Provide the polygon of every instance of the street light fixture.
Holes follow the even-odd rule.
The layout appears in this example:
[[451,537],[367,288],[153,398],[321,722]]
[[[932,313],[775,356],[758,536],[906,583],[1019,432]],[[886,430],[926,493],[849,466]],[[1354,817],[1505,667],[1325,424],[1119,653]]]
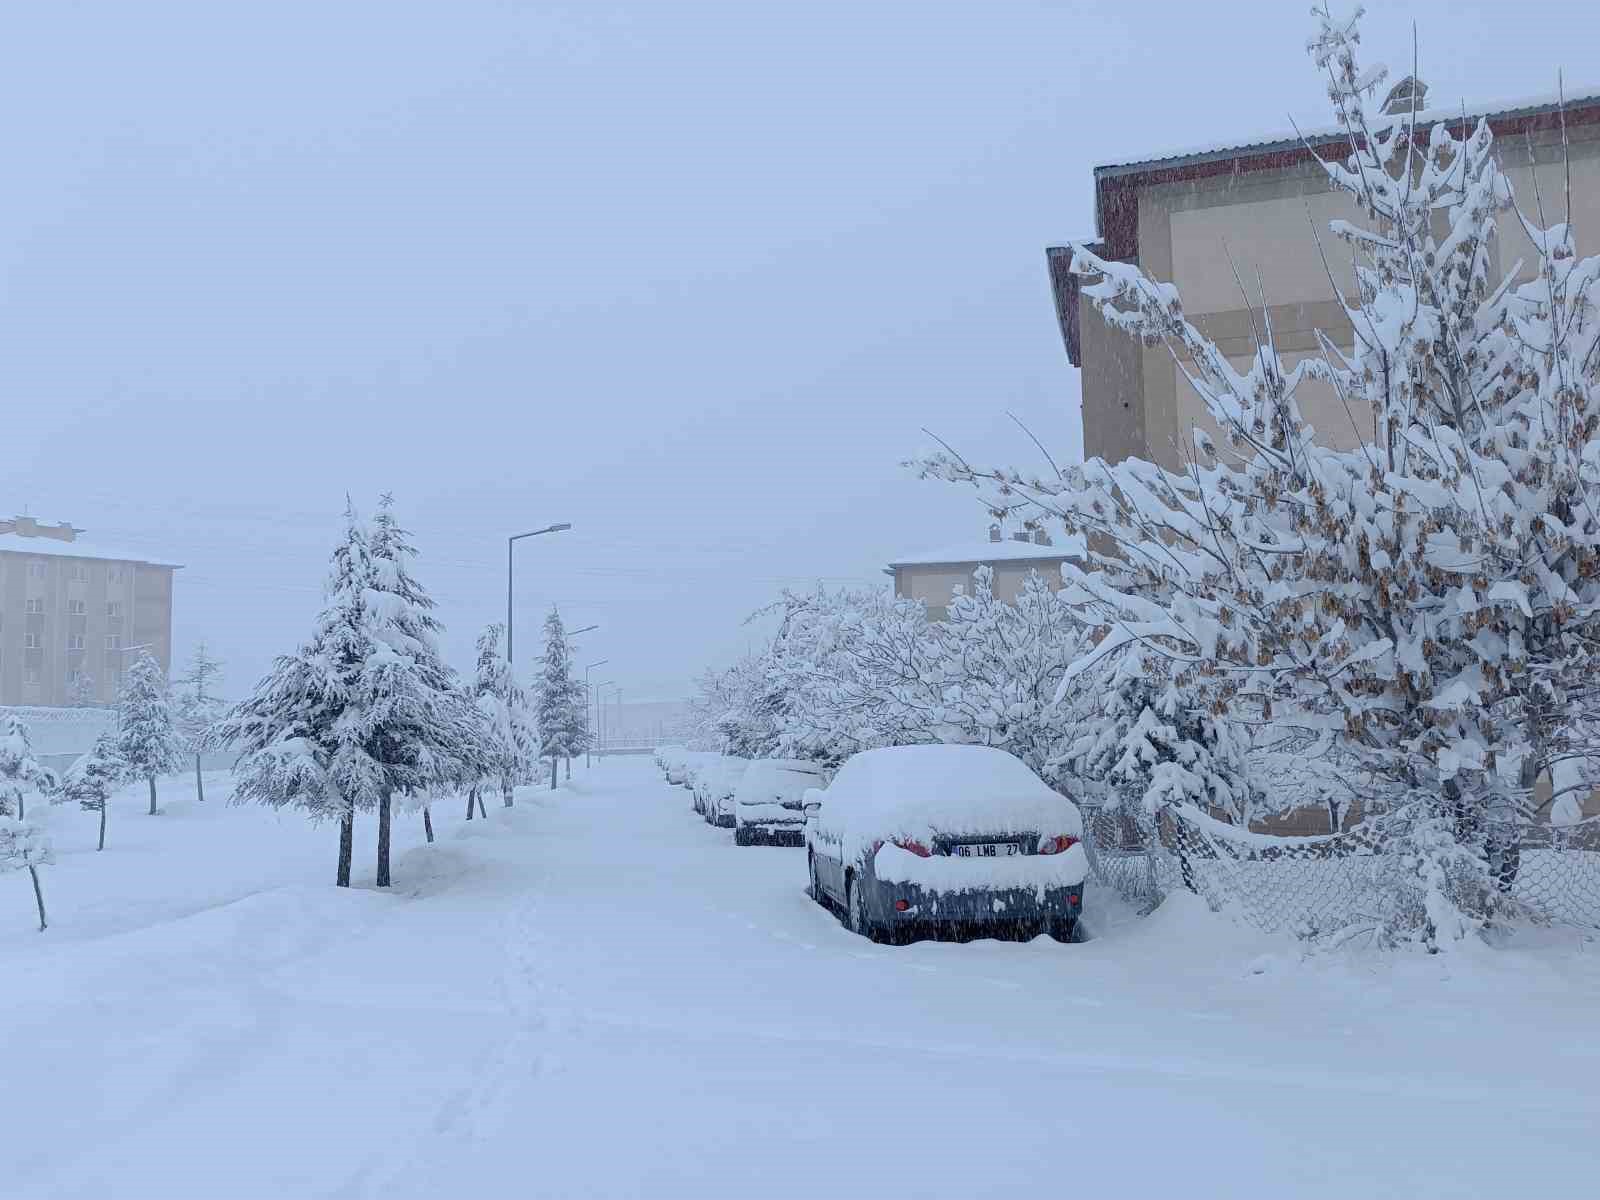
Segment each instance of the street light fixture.
[[572,529],[571,523],[558,523],[539,529],[508,537],[507,580],[506,660],[508,665],[514,668],[513,645],[513,552],[515,542],[525,538]]

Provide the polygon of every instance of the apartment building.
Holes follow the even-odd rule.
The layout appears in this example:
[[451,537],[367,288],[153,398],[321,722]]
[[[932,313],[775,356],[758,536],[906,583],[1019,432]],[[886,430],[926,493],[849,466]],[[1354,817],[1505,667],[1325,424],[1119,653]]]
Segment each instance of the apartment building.
[[[1339,157],[1339,135],[1323,132],[1297,138],[1239,144],[1104,165],[1094,171],[1097,239],[1089,248],[1103,258],[1135,263],[1155,278],[1178,285],[1187,315],[1243,370],[1253,355],[1258,289],[1264,297],[1279,352],[1290,367],[1315,350],[1314,331],[1320,330],[1348,350],[1354,334],[1341,302],[1354,288],[1349,252],[1327,233],[1331,219],[1363,220],[1349,196],[1333,191],[1313,156]],[[1216,436],[1217,431],[1165,346],[1151,348],[1109,327],[1090,305],[1080,303],[1080,279],[1069,272],[1070,251],[1052,246],[1047,261],[1061,331],[1070,361],[1082,369],[1084,455],[1114,462],[1133,456],[1176,467],[1197,426]],[[1547,224],[1563,218],[1568,190],[1562,126],[1570,152],[1570,193],[1580,255],[1600,253],[1600,94],[1588,93],[1559,105],[1555,98],[1478,110],[1422,110],[1421,124],[1488,121],[1519,203],[1535,214],[1542,200]],[[1302,411],[1325,444],[1347,449],[1371,438],[1371,412],[1348,412],[1327,387],[1312,384],[1300,393]],[[1501,214],[1498,252],[1507,268],[1531,257],[1514,213]],[[1384,106],[1406,110],[1426,104],[1426,85],[1409,77],[1390,90]]]
[[944,620],[955,588],[971,589],[975,569],[986,565],[994,571],[993,588],[997,599],[1014,602],[1029,571],[1037,569],[1054,590],[1061,586],[1060,565],[1080,552],[1076,544],[1054,545],[1044,533],[1018,533],[1006,539],[998,525],[990,528],[988,541],[959,544],[900,557],[889,563],[884,572],[892,576],[896,597],[924,601],[929,620]]
[[171,662],[173,574],[180,566],[134,553],[103,548],[79,539],[80,530],[68,524],[44,525],[29,516],[0,521],[0,705],[58,706],[76,702],[114,703],[134,653],[145,648],[168,670]]

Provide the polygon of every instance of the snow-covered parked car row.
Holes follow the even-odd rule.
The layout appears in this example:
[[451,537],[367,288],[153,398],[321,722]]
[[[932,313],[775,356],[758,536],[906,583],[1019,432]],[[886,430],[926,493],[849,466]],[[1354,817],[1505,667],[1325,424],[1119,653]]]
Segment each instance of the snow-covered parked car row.
[[901,941],[930,936],[1033,936],[1042,932],[1062,941],[1078,940],[1087,867],[1080,814],[1072,802],[1048,786],[1021,761],[1000,749],[967,745],[924,745],[867,750],[848,759],[829,782],[821,765],[801,760],[740,758],[665,746],[656,760],[667,780],[691,789],[695,810],[711,824],[735,830],[736,845],[783,844],[805,848],[810,896],[838,912],[850,929],[875,941]]

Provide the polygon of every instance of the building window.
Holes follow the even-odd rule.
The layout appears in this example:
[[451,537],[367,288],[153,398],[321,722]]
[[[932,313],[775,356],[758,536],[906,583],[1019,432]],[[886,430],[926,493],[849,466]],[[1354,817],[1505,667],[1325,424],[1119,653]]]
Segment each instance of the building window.
[[31,685],[38,685],[40,682],[40,668],[32,666],[26,666],[24,669],[24,683]]
[[42,579],[46,577],[46,563],[40,559],[29,562],[28,573],[30,577]]
[[44,611],[43,600],[40,598],[29,598],[26,602],[26,612],[29,614],[42,614]]
[[86,615],[86,602],[80,599],[70,601],[69,606],[69,613],[72,615]]
[[39,633],[29,631],[24,634],[24,649],[39,649],[41,644]]
[[87,565],[79,563],[72,566],[70,570],[70,579],[77,581],[87,581],[89,577],[89,571]]
[[106,607],[106,616],[113,618],[120,618],[122,615],[122,603],[119,601],[109,601]]
[[67,647],[68,651],[82,651],[85,647],[85,639],[83,634],[72,634],[68,636]]
[[122,568],[114,566],[108,569],[107,576],[108,582],[113,583],[120,583],[122,578]]
[[121,640],[120,635],[113,634],[105,636],[105,648],[108,650],[118,650],[121,646]]

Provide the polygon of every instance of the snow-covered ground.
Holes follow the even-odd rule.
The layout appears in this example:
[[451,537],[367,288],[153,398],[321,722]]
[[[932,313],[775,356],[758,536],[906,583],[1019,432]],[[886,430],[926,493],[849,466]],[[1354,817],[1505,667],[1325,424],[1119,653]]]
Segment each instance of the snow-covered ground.
[[[524,789],[516,808],[467,825],[454,803],[434,814],[440,842],[425,847],[417,819],[400,823],[394,890],[333,889],[333,830],[222,804],[227,776],[213,775],[204,807],[178,779],[164,784],[165,814],[146,818],[137,788],[114,800],[106,853],[92,852],[93,814],[56,811],[59,863],[44,874],[53,928],[34,933],[26,874],[0,877],[0,947],[7,986],[3,1031],[8,1197],[211,1197],[846,1196],[1484,1196],[1581,1194],[1600,1170],[1600,947],[1567,932],[1445,956],[1325,957],[1313,961],[1177,901],[1139,922],[1090,891],[1094,942],[876,947],[852,936],[804,896],[801,850],[733,847],[731,833],[706,826],[643,759],[606,762],[554,794]],[[359,827],[361,882],[371,878],[371,822]]]

